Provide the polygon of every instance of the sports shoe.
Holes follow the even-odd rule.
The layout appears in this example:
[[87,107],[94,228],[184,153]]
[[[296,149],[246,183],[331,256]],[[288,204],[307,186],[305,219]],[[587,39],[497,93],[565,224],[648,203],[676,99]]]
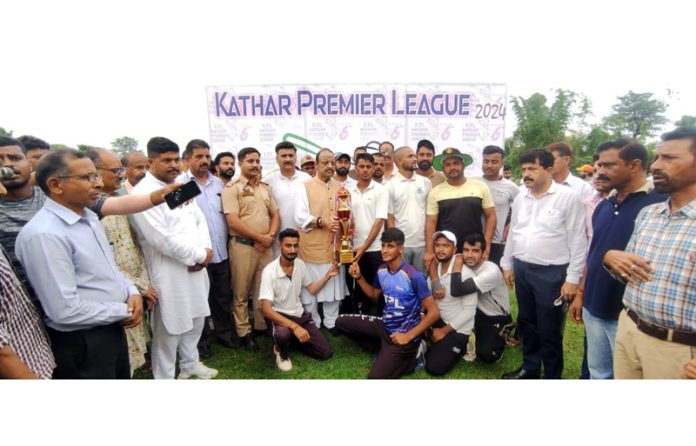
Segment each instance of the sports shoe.
[[178,374],[178,379],[189,379],[193,377],[200,379],[210,379],[215,378],[218,374],[218,370],[205,366],[202,362],[198,362],[191,368],[187,370],[183,370]]
[[463,356],[463,360],[470,363],[475,361],[476,357],[476,346],[475,348],[476,341],[475,334],[472,333],[468,340],[466,352]]
[[282,358],[279,351],[274,346],[273,351],[275,355],[276,364],[279,370],[285,372],[292,370],[293,366],[291,361],[289,358],[285,359]]
[[421,340],[417,353],[416,363],[414,371],[420,370],[425,368],[425,354],[427,350],[427,344],[425,340]]

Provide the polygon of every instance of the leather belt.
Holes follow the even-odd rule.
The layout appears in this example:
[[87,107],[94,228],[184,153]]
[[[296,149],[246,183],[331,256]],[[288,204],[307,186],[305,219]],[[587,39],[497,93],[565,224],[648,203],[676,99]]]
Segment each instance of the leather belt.
[[253,247],[255,242],[254,241],[254,240],[244,237],[240,236],[234,236],[233,238],[235,239],[237,243],[245,244],[246,245],[251,246]]
[[627,309],[627,315],[636,323],[637,329],[648,335],[658,339],[696,347],[696,333],[669,329],[652,324],[640,318],[633,310]]

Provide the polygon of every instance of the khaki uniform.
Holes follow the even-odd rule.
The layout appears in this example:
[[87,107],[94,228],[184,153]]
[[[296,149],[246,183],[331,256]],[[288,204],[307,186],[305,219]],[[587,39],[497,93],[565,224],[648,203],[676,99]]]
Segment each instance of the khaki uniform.
[[[265,330],[266,326],[261,305],[258,299],[262,272],[265,266],[273,260],[272,248],[259,252],[245,240],[237,239],[238,234],[230,230],[229,252],[230,258],[230,267],[233,291],[233,314],[238,336],[243,337],[250,333],[251,329],[248,311],[248,300],[250,293],[253,300],[254,322],[254,328],[258,330]],[[262,181],[254,186],[250,185],[244,176],[228,182],[221,194],[224,214],[233,213],[238,214],[240,220],[252,229],[261,233],[269,233],[272,212],[278,211],[270,186]]]

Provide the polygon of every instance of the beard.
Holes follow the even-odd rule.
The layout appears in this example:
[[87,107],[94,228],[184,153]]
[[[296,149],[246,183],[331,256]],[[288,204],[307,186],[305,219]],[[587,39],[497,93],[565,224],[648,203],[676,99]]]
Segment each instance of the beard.
[[340,176],[342,177],[347,175],[350,169],[343,167],[339,168],[336,168],[335,171],[336,175]]
[[432,162],[425,160],[427,161],[419,161],[418,164],[418,168],[423,171],[425,171],[429,170],[432,166]]
[[287,254],[281,252],[282,255],[285,260],[291,263],[293,263],[296,258],[297,258],[297,253]]

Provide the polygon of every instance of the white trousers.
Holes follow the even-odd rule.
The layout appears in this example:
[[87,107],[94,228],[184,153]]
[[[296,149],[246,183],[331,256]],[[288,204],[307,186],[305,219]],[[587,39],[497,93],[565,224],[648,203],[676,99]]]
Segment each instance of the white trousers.
[[176,356],[178,351],[180,359],[180,370],[187,370],[194,366],[199,360],[197,345],[203,329],[205,318],[203,317],[193,318],[193,329],[183,333],[175,335],[168,332],[162,320],[161,313],[156,307],[153,317],[152,359],[152,366],[153,374],[155,379],[175,379],[175,372]]
[[[326,328],[333,328],[339,315],[340,301],[333,301],[331,302],[322,302],[323,314],[324,318],[323,323]],[[318,311],[318,303],[315,297],[312,301],[302,303],[304,311],[310,313],[314,322],[317,327],[321,327],[322,320]]]

